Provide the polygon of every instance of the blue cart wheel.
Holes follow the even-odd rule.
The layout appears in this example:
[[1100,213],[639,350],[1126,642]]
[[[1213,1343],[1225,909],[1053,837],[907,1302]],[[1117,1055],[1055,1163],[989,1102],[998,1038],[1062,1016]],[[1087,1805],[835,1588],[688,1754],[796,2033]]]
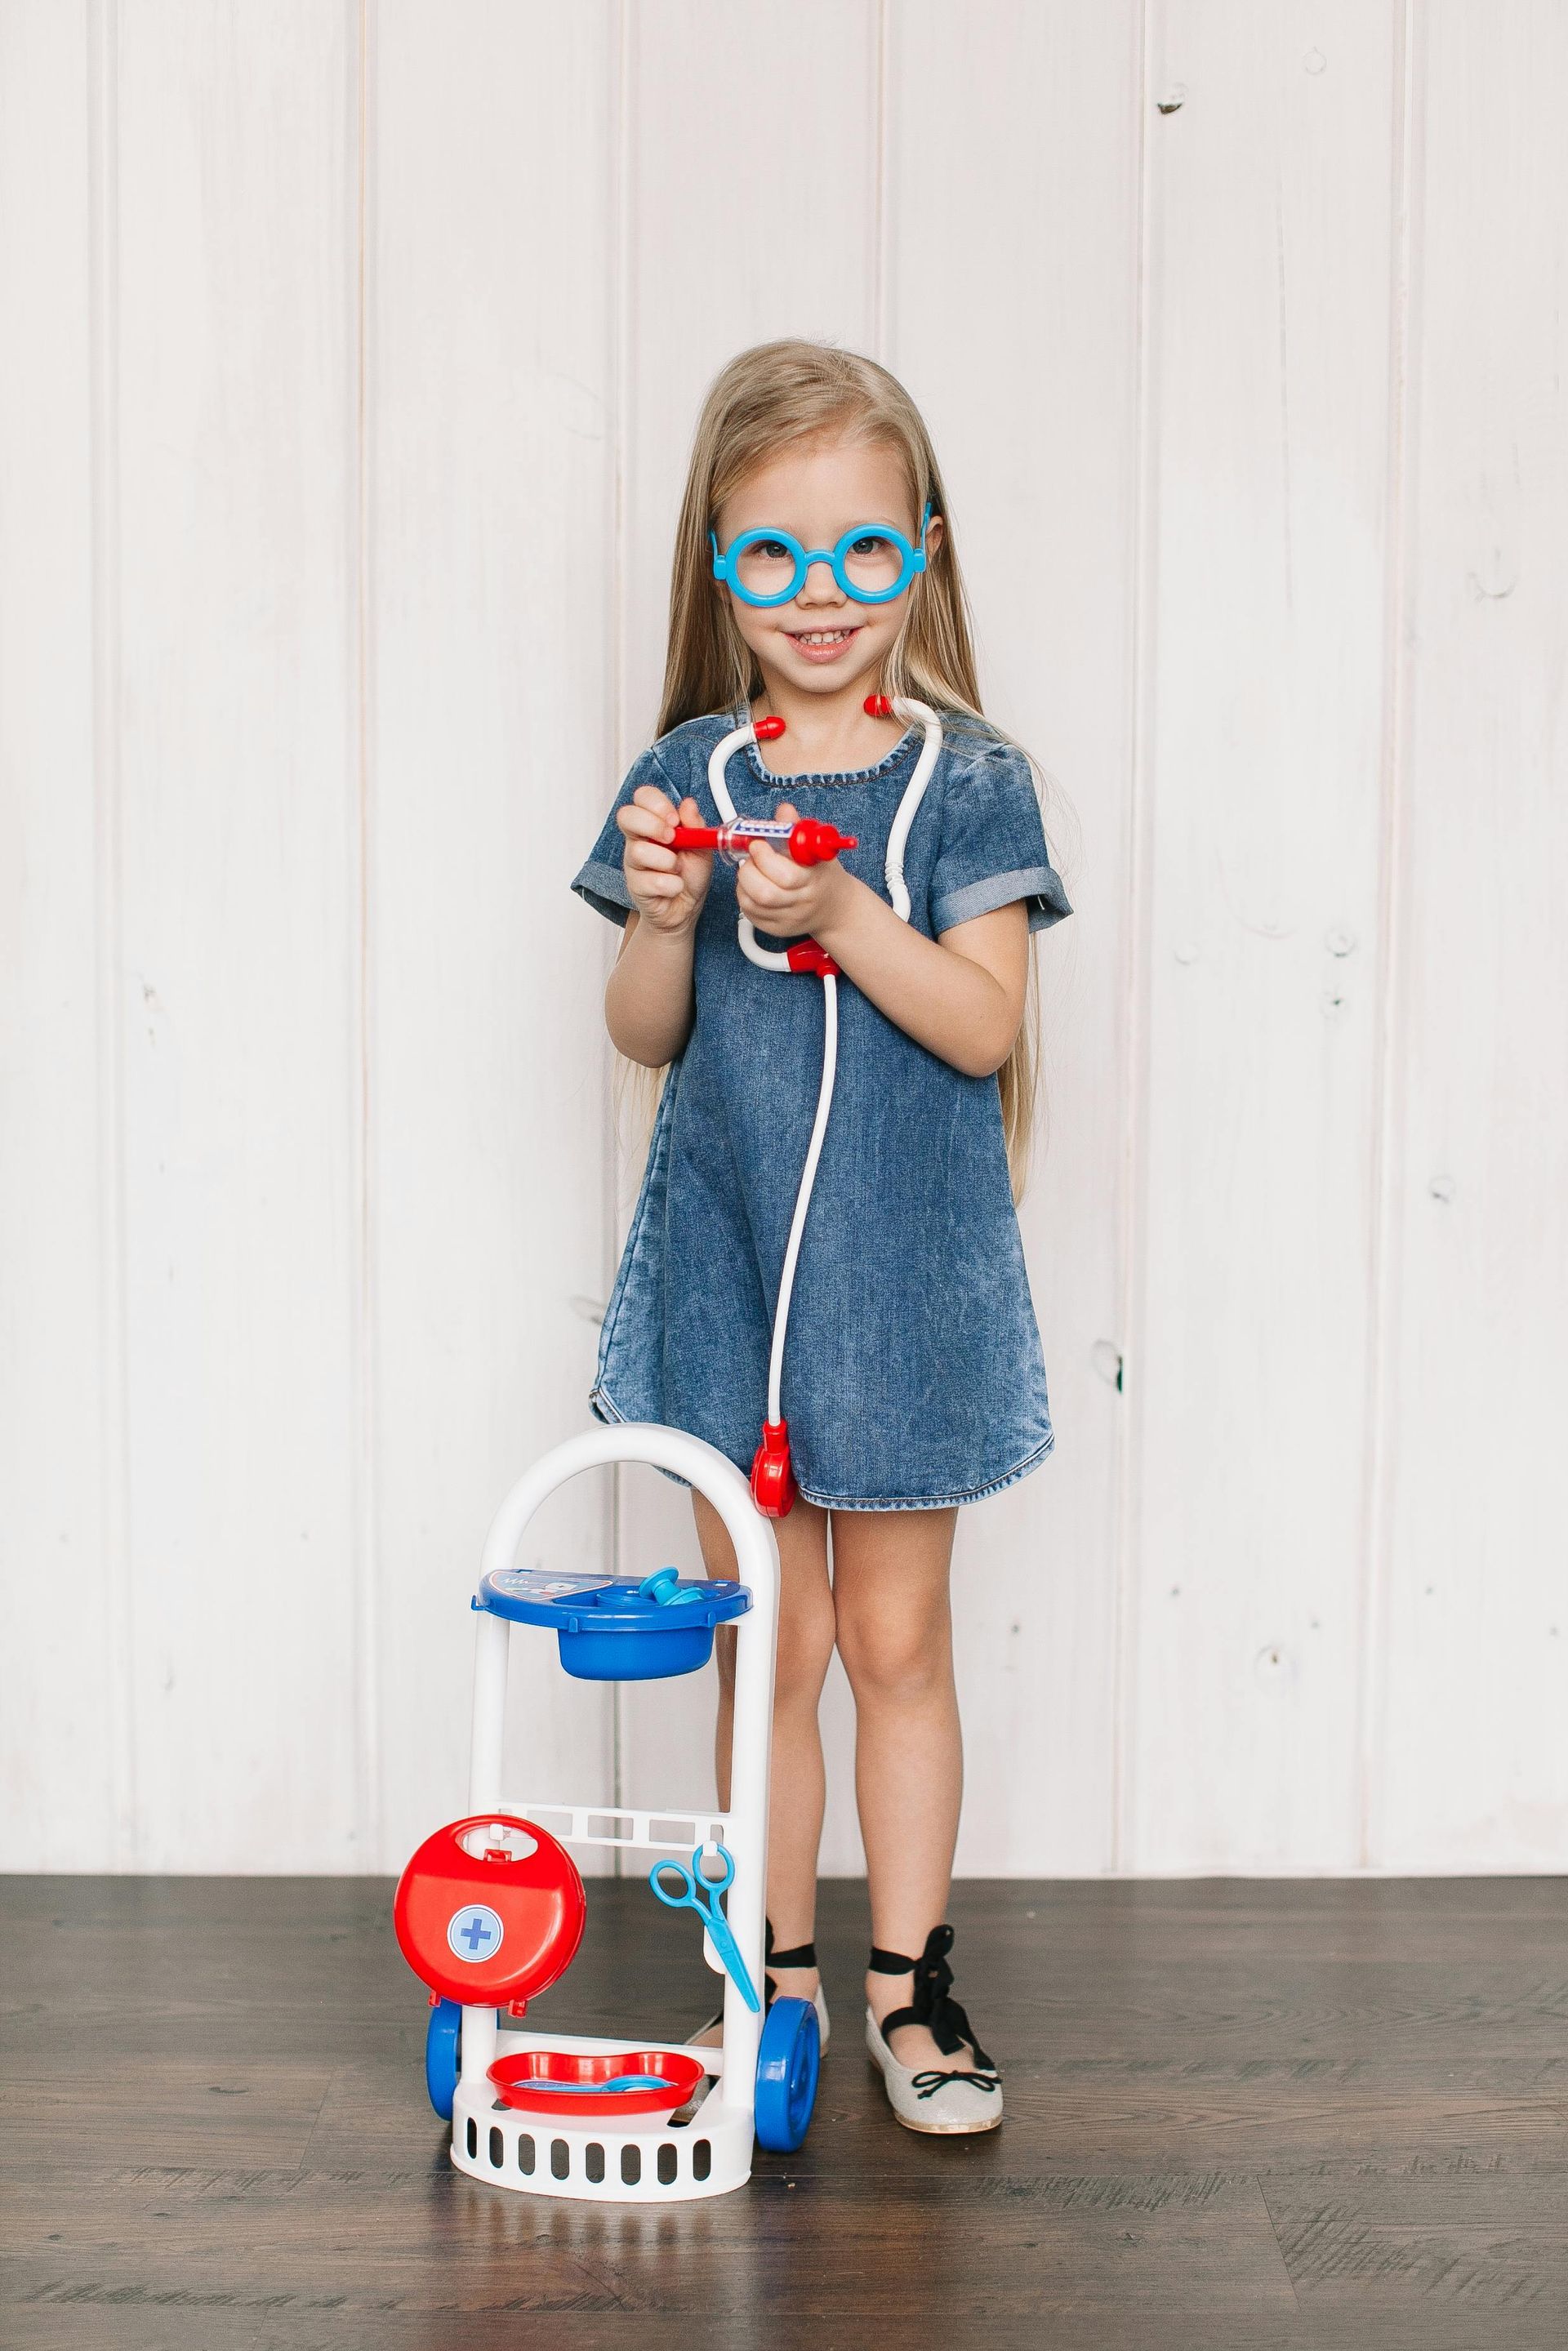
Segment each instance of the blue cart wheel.
[[444,2120],[451,2120],[459,2073],[459,2033],[462,2010],[456,2003],[443,1998],[430,2009],[425,2050],[425,2069],[427,2090],[434,2112]]
[[774,2152],[790,2152],[799,2147],[806,2135],[813,2106],[820,2068],[821,2046],[819,2022],[814,2003],[798,1998],[778,1997],[767,2013],[759,2043],[755,2104],[755,2133],[761,2147]]

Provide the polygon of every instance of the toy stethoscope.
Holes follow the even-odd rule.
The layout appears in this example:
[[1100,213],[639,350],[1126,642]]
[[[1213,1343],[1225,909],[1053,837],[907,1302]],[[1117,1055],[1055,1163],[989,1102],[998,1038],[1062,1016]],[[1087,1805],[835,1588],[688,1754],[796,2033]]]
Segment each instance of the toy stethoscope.
[[[751,1491],[759,1512],[772,1518],[786,1516],[797,1496],[786,1422],[781,1412],[781,1375],[792,1290],[806,1218],[828,1125],[836,1076],[838,965],[812,938],[775,952],[760,946],[753,923],[742,916],[737,925],[741,951],[756,967],[776,973],[810,972],[821,977],[824,992],[824,1034],[822,1072],[812,1129],[789,1229],[773,1325],[765,1421],[751,1470]],[[765,838],[802,863],[818,862],[857,842],[827,825],[738,819],[724,773],[733,754],[757,740],[775,740],[786,731],[783,719],[768,716],[737,727],[716,744],[708,762],[708,786],[724,822],[717,828],[676,826],[674,845],[678,849],[707,849],[743,854],[749,839]],[[870,716],[895,716],[907,726],[918,722],[924,729],[924,745],[891,828],[884,863],[884,881],[894,913],[907,923],[912,908],[903,870],[906,841],[943,746],[943,727],[936,710],[912,698],[873,695],[863,705]]]

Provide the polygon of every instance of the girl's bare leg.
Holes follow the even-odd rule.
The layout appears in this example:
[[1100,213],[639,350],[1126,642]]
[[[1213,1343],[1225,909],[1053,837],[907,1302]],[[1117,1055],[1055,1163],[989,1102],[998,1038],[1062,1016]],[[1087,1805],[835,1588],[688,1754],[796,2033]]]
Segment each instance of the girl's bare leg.
[[[834,1607],[828,1571],[826,1512],[798,1499],[789,1514],[775,1525],[780,1557],[780,1603],[772,1744],[767,1909],[779,1949],[789,1949],[813,1939],[818,1851],[822,1825],[825,1782],[817,1710],[834,1644]],[[721,1627],[716,1645],[720,1690],[716,1738],[716,1763],[719,1802],[728,1804],[734,1699],[734,1634]],[[703,1497],[694,1494],[694,1509],[706,1570],[711,1577],[732,1578],[737,1573],[732,1545],[717,1514]],[[772,1970],[779,1992],[810,1999],[818,1986],[817,1970]]]
[[[956,1510],[832,1513],[833,1597],[838,1647],[854,1693],[857,1710],[856,1780],[860,1821],[866,1852],[874,1945],[918,1958],[929,1931],[946,1919],[962,1791],[962,1744],[952,1659],[949,1573]],[[898,2027],[889,2044],[901,2065],[969,2070],[971,2053],[944,2054],[925,2025]],[[867,2000],[877,2021],[912,1999],[913,1977],[867,1974]]]

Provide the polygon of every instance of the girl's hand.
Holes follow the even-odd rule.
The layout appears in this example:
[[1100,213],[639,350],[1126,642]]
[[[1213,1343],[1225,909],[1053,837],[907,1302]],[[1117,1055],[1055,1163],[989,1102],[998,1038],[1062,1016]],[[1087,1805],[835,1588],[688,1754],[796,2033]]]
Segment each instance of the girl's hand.
[[671,847],[675,821],[698,826],[704,821],[695,799],[686,798],[675,812],[667,795],[652,785],[638,788],[631,802],[618,810],[616,821],[627,842],[622,861],[625,878],[640,918],[667,935],[678,936],[693,929],[710,885],[713,860],[712,852],[677,852]]
[[[803,866],[763,842],[753,841],[736,878],[738,909],[758,930],[784,939],[820,932],[842,914],[845,901],[859,886],[834,859],[814,866]],[[794,823],[800,813],[793,805],[784,801],[774,811],[778,820]]]

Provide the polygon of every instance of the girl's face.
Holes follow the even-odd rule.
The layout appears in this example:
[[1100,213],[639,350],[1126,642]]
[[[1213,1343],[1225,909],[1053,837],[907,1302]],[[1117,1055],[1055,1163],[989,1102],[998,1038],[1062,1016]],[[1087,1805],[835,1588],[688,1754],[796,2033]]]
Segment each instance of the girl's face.
[[[747,477],[723,507],[714,525],[721,551],[746,531],[771,527],[789,533],[809,550],[833,547],[857,525],[889,524],[918,545],[920,515],[913,510],[903,462],[894,449],[847,439],[798,443]],[[817,695],[862,696],[868,680],[874,684],[904,622],[913,585],[891,602],[866,605],[845,595],[826,561],[813,564],[795,597],[786,604],[758,608],[716,582],[716,592],[727,597],[737,627],[769,680]],[[942,518],[933,515],[925,539],[928,557],[941,539]]]

